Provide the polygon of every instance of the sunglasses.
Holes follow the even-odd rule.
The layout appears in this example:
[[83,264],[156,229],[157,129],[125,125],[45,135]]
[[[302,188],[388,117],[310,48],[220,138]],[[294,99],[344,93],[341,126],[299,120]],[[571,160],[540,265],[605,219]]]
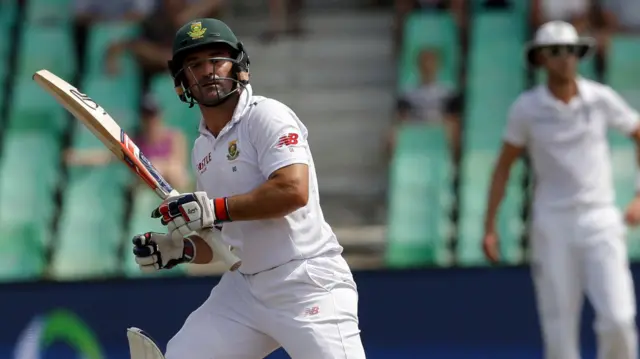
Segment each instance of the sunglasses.
[[579,55],[581,50],[580,46],[572,45],[554,45],[552,46],[548,46],[540,49],[541,53],[548,57],[556,57],[574,55]]

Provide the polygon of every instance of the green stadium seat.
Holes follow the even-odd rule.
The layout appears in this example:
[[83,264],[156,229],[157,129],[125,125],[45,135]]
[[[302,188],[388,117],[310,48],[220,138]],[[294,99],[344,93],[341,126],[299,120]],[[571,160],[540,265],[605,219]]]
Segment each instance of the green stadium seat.
[[62,132],[67,124],[69,116],[66,110],[56,102],[54,98],[48,94],[29,77],[17,79],[14,89],[14,101],[11,107],[11,111],[9,119],[9,129],[15,131],[35,131],[47,133],[58,134]]
[[[104,60],[107,49],[113,43],[134,37],[139,33],[140,29],[138,25],[123,23],[106,23],[94,25],[91,29],[88,36],[87,61],[87,73],[91,75],[104,74]],[[137,64],[134,57],[128,53],[124,53],[120,60],[120,75],[127,77],[135,76],[138,70]]]
[[[640,109],[640,92],[637,85],[640,80],[639,69],[637,62],[634,57],[640,56],[640,41],[637,37],[630,35],[616,35],[612,38],[607,65],[607,76],[608,84],[622,96],[633,108]],[[616,194],[616,204],[623,212],[634,196],[635,192],[637,175],[635,166],[636,160],[635,146],[629,138],[612,129],[609,135],[613,163],[614,179]],[[627,237],[629,250],[629,256],[632,261],[640,261],[640,228],[629,228]]]
[[[524,40],[524,22],[516,21],[513,13],[502,11],[498,12],[486,12],[478,14],[472,26],[472,34],[469,64],[469,80],[467,85],[468,103],[465,138],[468,147],[474,149],[479,147],[492,149],[500,145],[502,129],[504,125],[508,109],[519,94],[525,87],[525,73],[522,55],[522,44]],[[505,34],[505,36],[496,36],[496,34]],[[494,60],[500,58],[499,63]]]
[[0,222],[15,222],[20,223],[36,218],[43,223],[47,223],[52,217],[54,209],[53,192],[59,180],[60,145],[55,137],[37,132],[29,133],[18,133],[10,132],[5,135],[3,155],[0,161]]
[[[458,253],[458,259],[461,265],[473,266],[486,264],[481,248],[481,243],[484,226],[484,219],[490,182],[494,164],[497,157],[497,151],[487,151],[477,150],[467,152],[463,160],[461,194],[462,207],[460,211]],[[523,193],[520,185],[524,175],[524,165],[520,160],[512,169],[504,200],[501,205],[497,220],[497,227],[501,240],[501,250],[504,262],[513,264],[518,263],[524,258],[519,241],[524,228],[524,224],[520,217],[523,203]]]
[[47,69],[65,80],[70,81],[75,74],[76,68],[76,54],[73,41],[72,32],[68,29],[64,27],[47,26],[39,25],[27,25],[23,27],[21,45],[19,51],[19,67],[18,72],[21,76],[30,77],[37,71],[43,69]]
[[186,137],[189,144],[193,143],[198,136],[198,126],[201,116],[198,107],[191,108],[186,104],[180,101],[175,92],[173,79],[168,75],[159,75],[154,78],[151,84],[151,93],[155,96],[161,107],[165,124],[182,130]]
[[41,278],[46,265],[45,256],[46,247],[49,242],[47,235],[49,231],[42,222],[38,221],[26,222],[19,223],[15,222],[4,222],[0,223],[0,245],[3,249],[0,252],[0,282],[37,280]]
[[17,0],[4,0],[0,2],[0,30],[6,31],[15,24],[17,19],[18,9],[18,5]]
[[[472,24],[469,68],[468,95],[464,136],[465,146],[461,167],[461,202],[457,256],[461,265],[473,266],[486,264],[481,248],[481,243],[487,194],[495,160],[502,145],[502,138],[510,106],[525,88],[525,69],[522,48],[525,38],[525,22],[520,13],[513,11],[484,11],[477,14]],[[520,217],[523,193],[520,187],[523,171],[523,164],[519,163],[512,170],[511,177],[498,219],[498,228],[501,239],[501,249],[506,263],[519,263],[523,256],[519,240],[523,227]],[[497,85],[489,88],[493,82]],[[499,63],[494,60],[500,58]]]
[[71,168],[69,180],[65,191],[58,235],[59,241],[52,261],[52,274],[58,279],[64,280],[91,277],[109,277],[120,273],[120,260],[119,251],[123,238],[123,226],[125,215],[125,187],[130,179],[126,168],[119,163],[105,166],[88,168],[84,167]]
[[[127,133],[131,134],[137,126],[139,95],[139,85],[137,79],[130,79],[123,77],[110,77],[102,75],[95,75],[86,79],[81,89],[104,108],[111,116]],[[80,121],[76,121],[74,136],[72,142],[74,148],[84,149],[103,148],[102,144]]]
[[609,84],[617,90],[628,90],[636,88],[640,78],[639,68],[636,59],[640,54],[640,40],[636,36],[626,35],[614,35],[611,40],[611,45],[608,60],[607,76]]
[[439,75],[439,80],[446,84],[453,86],[457,83],[457,78],[460,61],[458,38],[458,31],[453,18],[450,13],[429,13],[415,12],[409,16],[404,25],[404,36],[399,65],[399,81],[398,86],[400,91],[404,91],[416,85],[418,81],[417,57],[421,49],[425,47],[431,47],[440,51],[442,57],[440,63],[442,67]]
[[398,133],[398,143],[391,167],[388,230],[388,247],[386,253],[387,266],[398,268],[431,265],[446,265],[451,258],[447,248],[447,239],[451,229],[449,215],[452,203],[451,170],[452,165],[444,129],[439,126],[431,126],[424,124],[404,125]]
[[72,8],[73,0],[30,0],[26,2],[26,16],[28,24],[49,24],[61,26],[67,26],[71,25],[72,17],[74,13]]
[[[127,239],[128,241],[132,238],[136,235],[152,231],[166,233],[166,228],[156,219],[150,217],[150,212],[162,202],[154,192],[144,186],[140,186],[135,192],[133,200],[133,206]],[[127,241],[124,250],[124,272],[127,277],[154,276],[170,276],[183,275],[185,272],[185,268],[179,266],[167,271],[161,271],[151,274],[145,274],[140,271],[132,252],[132,246]]]

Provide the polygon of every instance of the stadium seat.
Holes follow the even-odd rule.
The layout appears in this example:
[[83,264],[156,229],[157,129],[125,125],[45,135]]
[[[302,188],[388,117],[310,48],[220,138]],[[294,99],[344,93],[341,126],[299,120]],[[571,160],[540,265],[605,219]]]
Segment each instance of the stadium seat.
[[164,120],[168,125],[182,130],[186,137],[189,144],[192,144],[198,135],[198,126],[200,118],[200,112],[197,106],[189,109],[189,105],[180,101],[175,92],[173,79],[168,75],[159,75],[154,78],[151,85],[151,92],[158,101],[161,107]]
[[46,245],[50,242],[46,235],[50,231],[40,220],[29,222],[0,222],[0,245],[3,249],[0,252],[0,282],[37,280],[41,278],[46,265],[45,256]]
[[26,14],[27,22],[31,24],[42,24],[62,26],[68,27],[67,26],[71,25],[72,19],[74,12],[72,8],[73,0],[28,0],[26,3]]
[[[137,79],[133,79],[122,77],[108,77],[103,75],[89,76],[80,89],[87,94],[104,108],[111,116],[127,133],[131,134],[137,126],[139,95],[139,87]],[[74,136],[72,142],[72,147],[81,149],[94,148],[103,148],[102,144],[80,121],[76,121]]]
[[442,127],[419,124],[402,126],[398,135],[398,143],[391,167],[388,228],[388,247],[386,253],[386,263],[391,267],[410,267],[428,265],[446,265],[450,258],[447,248],[447,240],[451,227],[449,216],[452,202],[451,161],[447,144],[445,131]]
[[[139,33],[139,26],[134,24],[120,23],[105,23],[94,25],[90,30],[87,42],[88,44],[86,56],[87,62],[87,72],[89,75],[104,74],[104,60],[107,49],[111,44],[121,40],[132,38]],[[127,77],[133,76],[137,73],[138,69],[136,61],[130,53],[124,53],[120,60],[120,75]]]
[[130,179],[126,168],[119,163],[98,167],[85,167],[71,168],[68,183],[64,194],[62,211],[58,236],[58,245],[53,257],[52,272],[57,279],[76,279],[86,276],[110,276],[118,274],[120,270],[120,262],[119,249],[122,243],[125,202],[125,187]]
[[399,79],[398,87],[400,91],[404,91],[418,83],[417,57],[421,49],[425,47],[432,47],[441,52],[441,70],[439,74],[439,80],[446,84],[453,86],[457,83],[457,78],[460,61],[458,38],[458,30],[450,13],[431,13],[415,12],[409,16],[404,25],[404,36],[399,65]]
[[12,26],[13,26],[16,21],[18,12],[18,0],[4,0],[0,2],[0,30],[6,31]]
[[[522,47],[525,36],[525,20],[514,11],[486,11],[478,13],[472,25],[469,66],[469,80],[467,86],[467,105],[464,136],[465,146],[461,167],[461,203],[457,254],[460,264],[471,266],[486,264],[481,248],[481,241],[487,194],[495,160],[502,143],[502,137],[509,109],[521,91],[525,89],[525,68],[523,64]],[[522,203],[521,181],[523,168],[519,163],[512,171],[509,187],[500,212],[498,224],[502,241],[502,251],[507,263],[516,263],[522,259],[519,241],[523,226],[520,216]],[[496,62],[496,57],[502,60]]]
[[[609,55],[607,73],[608,84],[615,90],[635,109],[640,109],[640,92],[637,85],[640,80],[638,63],[628,56],[640,56],[640,41],[635,36],[621,35],[615,35],[612,39]],[[622,134],[612,129],[609,135],[613,163],[614,179],[616,194],[616,203],[620,210],[624,211],[634,196],[635,192],[637,176],[635,163],[636,159],[635,147],[632,141]],[[640,260],[640,229],[630,228],[628,232],[628,239],[629,255],[631,259],[636,261]]]
[[64,129],[68,122],[69,115],[63,107],[59,105],[53,97],[48,94],[33,81],[30,76],[17,79],[14,88],[14,102],[12,103],[9,120],[9,129],[15,131],[34,131],[43,133],[60,134]]
[[[491,175],[497,152],[476,150],[465,154],[462,176],[461,196],[462,206],[460,214],[458,252],[458,258],[461,265],[475,266],[485,264],[484,256],[481,250],[481,242],[484,226],[484,218],[487,202],[487,194],[489,190]],[[525,173],[523,164],[519,161],[512,169],[510,178],[497,220],[497,229],[501,238],[501,250],[504,262],[513,264],[518,263],[523,259],[520,241],[524,226],[521,216],[523,201],[523,191],[521,187],[521,182]]]
[[[150,212],[162,202],[154,192],[142,185],[135,192],[133,199],[133,208],[127,237],[127,241],[134,237],[133,236],[151,231],[162,232],[166,232],[166,227],[162,226],[158,220],[150,217]],[[130,242],[126,242],[124,256],[124,274],[129,277],[150,276],[146,274],[141,273],[132,253]],[[168,276],[183,275],[185,272],[185,268],[180,266],[168,271],[160,271],[150,275],[153,276]]]
[[67,81],[71,81],[76,72],[76,55],[71,30],[64,27],[52,26],[38,25],[27,25],[22,28],[22,38],[19,52],[18,65],[18,72],[21,76],[30,77],[37,71],[43,69],[47,69]]
[[36,132],[28,133],[7,132],[5,136],[3,147],[3,155],[0,161],[0,222],[22,222],[37,218],[43,223],[49,223],[53,214],[53,192],[59,180],[60,146],[56,138],[50,135]]

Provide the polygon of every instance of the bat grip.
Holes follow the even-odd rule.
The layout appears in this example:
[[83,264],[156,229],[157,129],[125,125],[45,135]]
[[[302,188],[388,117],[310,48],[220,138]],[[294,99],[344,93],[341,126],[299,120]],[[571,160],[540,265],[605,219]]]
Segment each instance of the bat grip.
[[219,238],[214,235],[213,229],[206,229],[200,233],[208,243],[211,243],[214,254],[214,256],[217,256],[222,259],[229,271],[234,271],[238,269],[242,263],[240,259],[231,251],[229,246],[222,242]]
[[[211,243],[213,251],[215,256],[222,259],[229,271],[234,271],[238,269],[242,263],[240,259],[231,251],[229,246],[223,243],[219,238],[214,235],[214,229],[206,229],[201,231],[200,235],[209,243]],[[180,195],[180,194],[177,190],[173,189],[169,194],[161,194],[160,196],[164,202],[168,198]]]

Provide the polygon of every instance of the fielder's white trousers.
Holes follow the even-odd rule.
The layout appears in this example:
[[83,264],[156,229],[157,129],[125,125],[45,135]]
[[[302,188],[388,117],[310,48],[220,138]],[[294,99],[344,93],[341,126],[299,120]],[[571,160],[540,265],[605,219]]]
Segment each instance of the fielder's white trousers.
[[264,357],[281,346],[295,359],[364,359],[365,355],[360,339],[357,314],[358,296],[355,283],[344,259],[339,255],[291,262],[277,268],[254,275],[244,275],[238,272],[226,272],[205,302],[189,316],[181,329],[167,344],[166,359],[255,359]]
[[532,272],[536,293],[546,359],[579,359],[579,321],[585,293],[594,308],[596,315],[595,329],[598,340],[598,359],[637,359],[637,343],[635,319],[636,308],[633,284],[628,262],[625,229],[620,211],[613,207],[596,207],[584,209],[560,210],[535,210],[532,225],[531,247],[532,251]]

